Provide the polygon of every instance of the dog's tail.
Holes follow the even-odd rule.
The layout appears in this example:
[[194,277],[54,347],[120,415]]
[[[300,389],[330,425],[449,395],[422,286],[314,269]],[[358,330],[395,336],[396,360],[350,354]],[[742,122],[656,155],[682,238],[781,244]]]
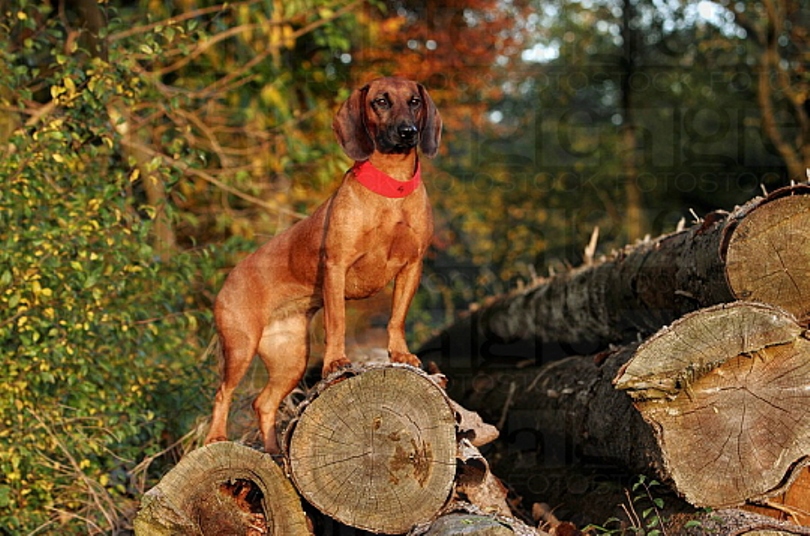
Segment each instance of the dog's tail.
[[220,377],[221,377],[224,370],[224,358],[223,347],[218,333],[214,333],[201,357],[201,362],[207,362],[208,360],[213,358],[217,360],[217,366]]

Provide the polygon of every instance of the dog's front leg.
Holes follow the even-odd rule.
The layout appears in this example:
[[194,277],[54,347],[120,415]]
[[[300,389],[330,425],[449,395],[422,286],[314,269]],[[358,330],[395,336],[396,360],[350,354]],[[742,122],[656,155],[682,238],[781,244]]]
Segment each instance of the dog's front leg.
[[345,351],[345,290],[346,268],[342,263],[326,259],[325,265],[323,291],[324,309],[325,346],[324,362],[322,372],[324,378],[341,367],[350,364]]
[[420,259],[406,265],[396,277],[392,302],[392,312],[388,327],[388,351],[391,362],[406,363],[417,367],[421,366],[421,361],[408,350],[405,334],[405,322],[408,310],[419,285],[422,272],[422,261]]

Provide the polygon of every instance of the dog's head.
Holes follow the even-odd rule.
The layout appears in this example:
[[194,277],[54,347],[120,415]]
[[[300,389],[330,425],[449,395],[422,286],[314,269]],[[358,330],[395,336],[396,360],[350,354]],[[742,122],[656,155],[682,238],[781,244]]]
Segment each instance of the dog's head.
[[333,129],[339,142],[348,156],[357,161],[367,160],[375,150],[385,154],[407,153],[418,148],[430,159],[437,153],[440,141],[442,122],[434,103],[422,85],[406,79],[390,77],[377,79],[354,91],[349,98],[340,108],[333,122]]

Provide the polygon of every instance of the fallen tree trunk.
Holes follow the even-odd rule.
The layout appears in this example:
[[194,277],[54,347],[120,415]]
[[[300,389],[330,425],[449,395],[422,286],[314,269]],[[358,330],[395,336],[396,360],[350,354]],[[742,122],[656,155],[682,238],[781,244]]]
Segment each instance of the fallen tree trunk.
[[516,357],[545,361],[565,355],[586,355],[598,352],[611,344],[624,344],[648,335],[685,314],[703,307],[739,299],[769,303],[785,308],[803,322],[810,320],[810,186],[805,184],[778,190],[764,198],[757,198],[729,213],[715,212],[691,228],[626,248],[595,264],[585,266],[542,280],[526,289],[497,299],[461,319],[424,345],[420,351],[422,357],[436,362],[447,372]]
[[[616,462],[636,473],[653,474],[696,506],[723,507],[765,501],[785,490],[805,464],[810,448],[810,425],[805,418],[810,410],[810,344],[800,326],[785,312],[763,304],[738,302],[702,310],[688,315],[643,344],[628,346],[593,359],[571,357],[540,367],[452,378],[447,392],[471,410],[489,411],[490,418],[506,415],[501,436],[522,442],[525,450],[528,437],[534,437],[537,444],[528,446],[545,455],[574,456]],[[509,473],[500,471],[499,460],[492,460],[493,467],[515,485]]]

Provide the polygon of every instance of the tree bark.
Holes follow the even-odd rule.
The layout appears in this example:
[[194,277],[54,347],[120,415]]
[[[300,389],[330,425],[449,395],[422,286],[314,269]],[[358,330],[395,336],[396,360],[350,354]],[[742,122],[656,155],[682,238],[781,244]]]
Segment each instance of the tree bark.
[[[571,357],[540,367],[451,378],[448,393],[471,410],[508,415],[501,436],[525,443],[528,436],[535,437],[537,454],[547,457],[543,466],[555,465],[551,457],[578,457],[618,463],[635,473],[650,474],[667,483],[693,505],[716,507],[736,506],[748,501],[763,502],[783,492],[801,471],[810,448],[810,425],[805,418],[810,408],[810,395],[804,387],[810,383],[810,345],[801,327],[785,312],[763,304],[739,302],[710,308],[685,316],[641,345],[630,345],[596,358]],[[492,460],[495,472],[499,472],[499,460]]]
[[[810,535],[810,528],[777,521],[772,518],[737,509],[722,509],[718,510],[691,515],[685,515],[675,516],[668,527],[668,533],[686,536],[780,536]],[[691,526],[685,526],[690,521],[697,522]]]
[[359,375],[351,370],[329,378],[318,387],[301,409],[299,418],[291,424],[286,433],[286,454],[292,478],[301,494],[313,505],[326,515],[350,526],[379,533],[398,534],[406,532],[413,526],[432,519],[450,500],[456,472],[456,427],[455,414],[442,388],[426,375],[411,367],[384,366],[371,368]]
[[[615,389],[611,382],[621,366],[631,358],[637,346],[633,344],[615,350],[601,360],[580,356],[571,356],[540,367],[524,367],[454,375],[448,384],[448,394],[492,423],[500,420],[501,440],[506,441],[509,452],[519,451],[541,459],[532,462],[538,464],[525,469],[542,471],[545,467],[557,467],[571,462],[572,458],[585,458],[623,465],[635,473],[663,472],[663,461],[652,430],[632,404],[632,399],[624,392]],[[500,472],[502,462],[512,463],[513,459],[492,459],[494,471],[505,476],[510,483],[508,472]]]
[[756,198],[728,214],[716,211],[691,228],[626,248],[593,265],[588,265],[542,280],[527,289],[493,300],[447,328],[423,346],[419,353],[424,358],[436,361],[447,374],[519,359],[534,359],[539,363],[568,355],[589,355],[602,350],[610,344],[624,344],[648,335],[685,314],[700,308],[739,299],[768,302],[785,308],[804,322],[810,320],[810,194],[810,185],[804,184],[781,189],[764,198]]
[[462,509],[444,514],[430,524],[423,527],[417,527],[406,536],[551,536],[550,534],[541,530],[527,525],[519,519],[512,517],[495,515],[478,511],[477,513],[467,512]]
[[142,498],[140,511],[134,521],[135,535],[140,536],[179,536],[252,535],[266,534],[278,536],[306,536],[310,534],[305,516],[298,496],[291,484],[270,456],[240,444],[228,442],[212,444],[193,451],[185,456],[163,479]]

